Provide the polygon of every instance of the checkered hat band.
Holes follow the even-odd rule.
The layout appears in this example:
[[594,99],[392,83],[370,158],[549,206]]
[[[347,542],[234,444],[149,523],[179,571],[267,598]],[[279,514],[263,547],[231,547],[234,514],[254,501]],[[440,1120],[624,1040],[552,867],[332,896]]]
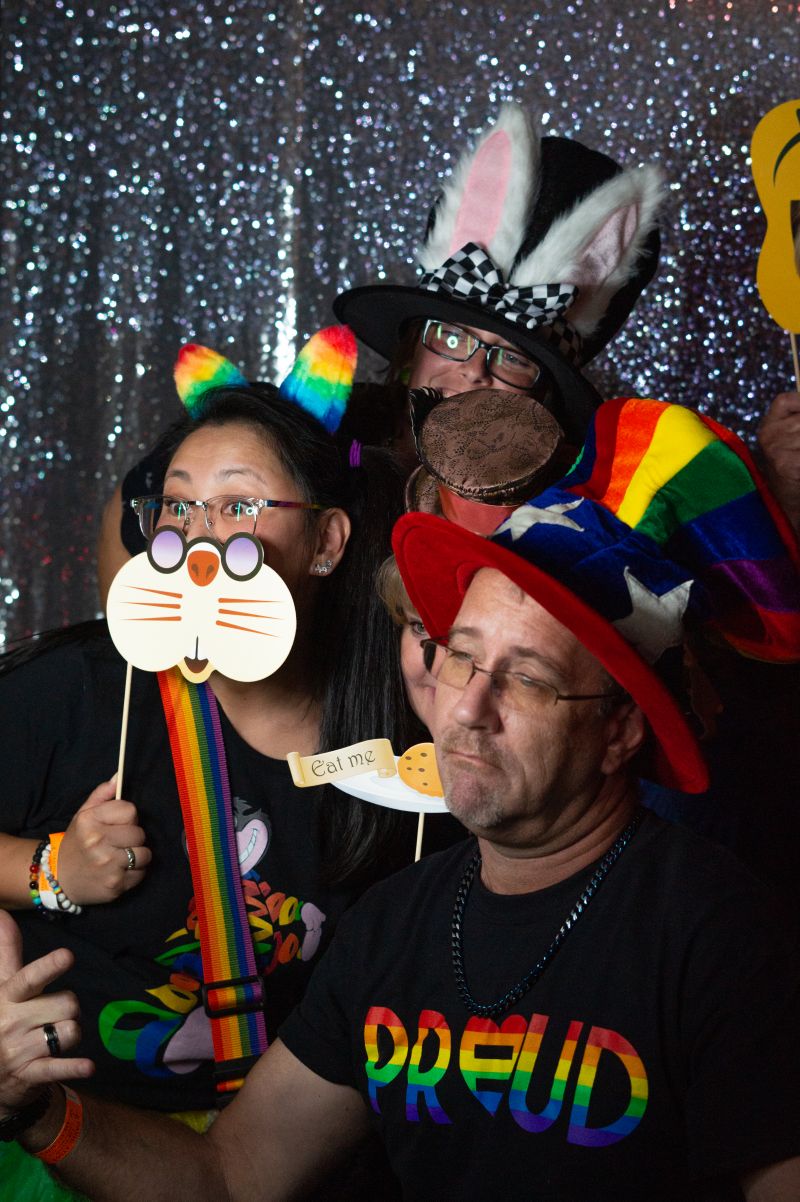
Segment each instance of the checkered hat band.
[[[511,322],[530,330],[552,326],[573,303],[578,294],[578,286],[562,283],[552,283],[522,287],[506,284],[500,271],[481,247],[473,243],[468,243],[435,270],[423,273],[420,283],[421,288],[427,291],[443,293],[484,306]],[[561,325],[577,337],[576,333],[562,320]],[[564,335],[565,341],[570,342],[570,338]]]
[[538,332],[543,339],[551,343],[561,356],[575,366],[582,366],[584,362],[583,341],[579,332],[565,320],[559,317],[550,324],[541,327]]

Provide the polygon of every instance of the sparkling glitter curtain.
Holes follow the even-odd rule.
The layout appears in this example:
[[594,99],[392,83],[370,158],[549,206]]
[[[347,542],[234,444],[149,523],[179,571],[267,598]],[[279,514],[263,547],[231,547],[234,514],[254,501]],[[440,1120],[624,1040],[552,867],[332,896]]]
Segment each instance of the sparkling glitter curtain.
[[[94,549],[101,509],[117,480],[176,413],[170,368],[180,342],[197,339],[223,351],[253,377],[279,378],[291,362],[296,341],[330,320],[330,301],[340,288],[370,281],[413,278],[413,255],[438,178],[504,100],[517,99],[540,111],[548,131],[582,139],[628,164],[651,159],[662,163],[671,182],[661,269],[622,335],[593,370],[605,394],[636,393],[697,405],[749,437],[772,396],[792,383],[789,341],[761,309],[753,279],[764,227],[750,176],[748,148],[754,125],[772,106],[797,95],[800,5],[756,0],[676,0],[627,6],[590,0],[452,4],[434,0],[268,4],[239,0],[129,5],[6,0],[3,28],[2,176],[5,190],[2,299],[3,381],[0,399],[3,487],[0,640],[96,613]],[[378,365],[366,356],[361,374]]]

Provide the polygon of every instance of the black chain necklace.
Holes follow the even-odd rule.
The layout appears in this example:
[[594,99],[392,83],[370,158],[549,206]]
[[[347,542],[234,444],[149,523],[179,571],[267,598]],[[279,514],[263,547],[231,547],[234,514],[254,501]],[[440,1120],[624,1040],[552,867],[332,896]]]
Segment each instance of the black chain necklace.
[[481,854],[478,850],[466,866],[457,890],[451,924],[452,959],[457,988],[467,1010],[475,1016],[497,1018],[523,997],[540,977],[559,949],[565,938],[586,908],[601,884],[632,838],[641,823],[643,815],[640,810],[619,836],[603,857],[593,875],[543,955],[523,978],[493,1003],[479,1003],[473,996],[467,983],[463,959],[463,920],[467,900],[475,874],[482,862]]

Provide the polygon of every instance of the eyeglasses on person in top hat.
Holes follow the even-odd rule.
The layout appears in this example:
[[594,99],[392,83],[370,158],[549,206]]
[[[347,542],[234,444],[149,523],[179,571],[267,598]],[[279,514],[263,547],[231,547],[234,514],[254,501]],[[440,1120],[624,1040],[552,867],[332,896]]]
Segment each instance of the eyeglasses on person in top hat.
[[480,349],[486,353],[486,369],[491,376],[511,386],[524,390],[532,388],[541,374],[541,368],[537,363],[514,347],[496,343],[488,343],[462,326],[428,318],[423,328],[421,341],[426,348],[439,357],[456,362],[468,362]]

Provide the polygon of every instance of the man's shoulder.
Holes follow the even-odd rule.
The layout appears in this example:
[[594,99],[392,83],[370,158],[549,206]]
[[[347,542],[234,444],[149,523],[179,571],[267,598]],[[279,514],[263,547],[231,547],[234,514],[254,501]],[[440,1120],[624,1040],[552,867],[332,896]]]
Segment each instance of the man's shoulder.
[[734,851],[692,830],[648,812],[637,838],[631,863],[643,890],[653,896],[667,899],[676,919],[680,913],[697,915],[716,912],[730,925],[734,914],[752,913],[756,919],[788,921],[779,911],[777,894],[768,881],[759,878],[738,857]]
[[440,897],[451,885],[453,892],[468,860],[478,850],[474,838],[469,838],[443,850],[430,854],[385,878],[371,887],[350,911],[357,917],[367,914],[374,923],[376,913],[382,909],[391,913],[400,905],[407,903],[417,906],[428,896]]
[[732,876],[743,879],[751,877],[750,873],[741,863],[731,849],[680,823],[645,810],[640,834],[631,846],[637,846],[643,859],[651,857],[666,871],[680,865],[685,870],[697,872],[715,879],[719,876],[725,878]]

